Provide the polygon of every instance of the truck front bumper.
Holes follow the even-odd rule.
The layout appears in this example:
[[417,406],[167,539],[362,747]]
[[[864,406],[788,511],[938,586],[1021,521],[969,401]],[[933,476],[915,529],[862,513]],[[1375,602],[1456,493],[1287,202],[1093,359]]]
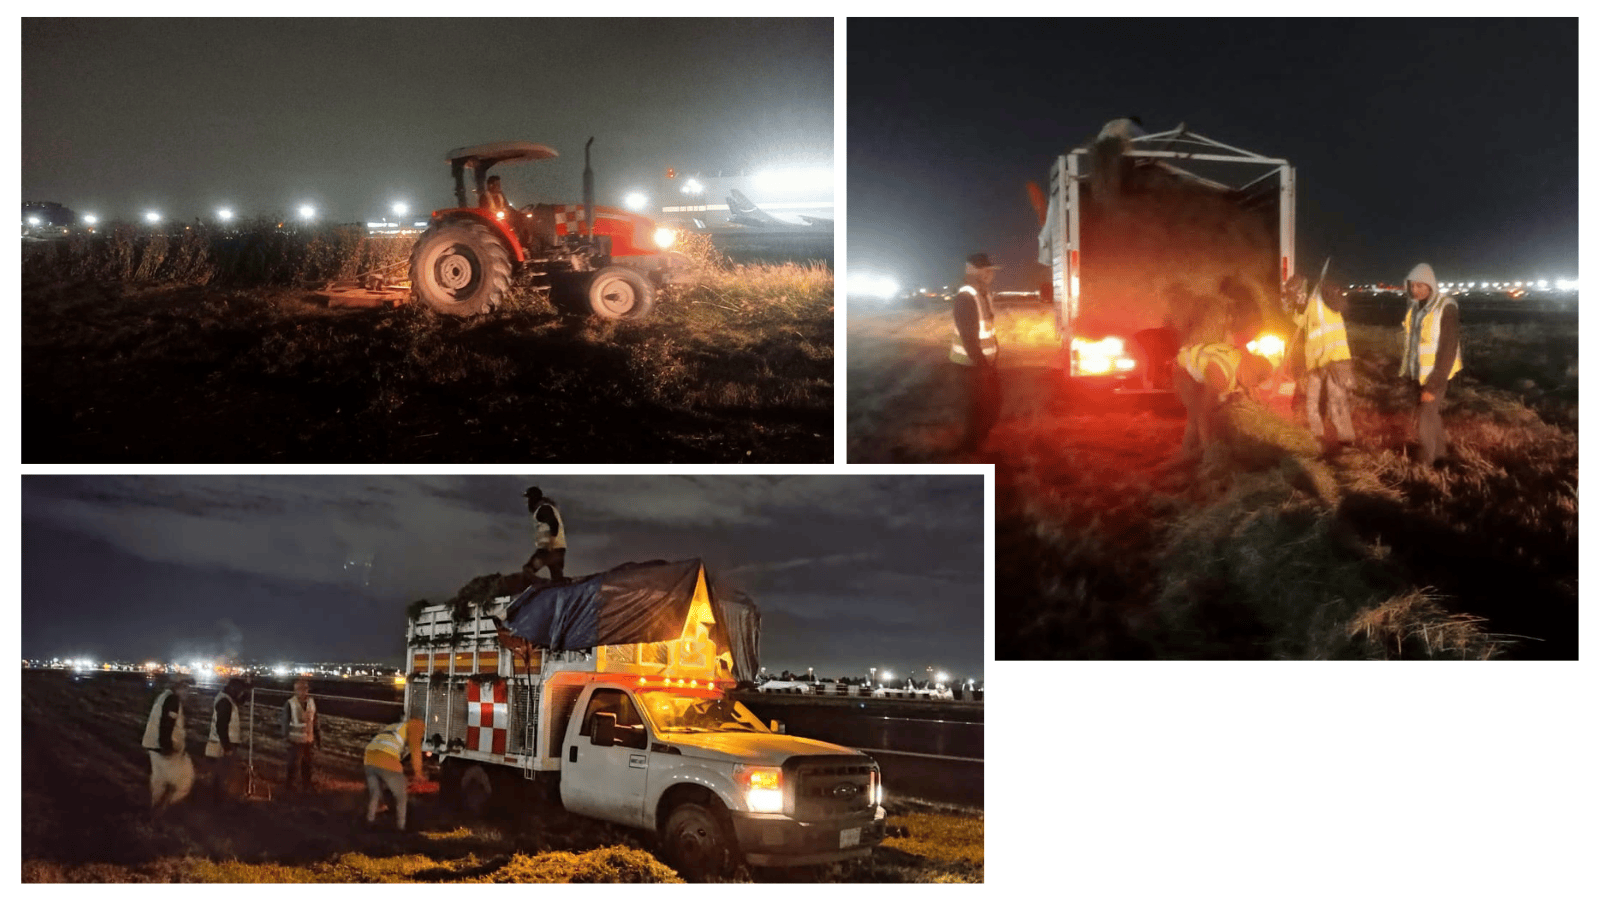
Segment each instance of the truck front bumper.
[[802,822],[777,814],[731,813],[739,846],[746,860],[753,866],[792,866],[824,864],[865,856],[885,838],[885,812],[880,805],[872,813],[824,822]]

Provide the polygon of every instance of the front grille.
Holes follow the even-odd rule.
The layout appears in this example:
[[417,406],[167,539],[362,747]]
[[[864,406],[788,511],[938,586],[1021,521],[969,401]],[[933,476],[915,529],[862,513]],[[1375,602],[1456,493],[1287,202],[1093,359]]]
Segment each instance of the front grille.
[[858,756],[792,757],[785,765],[785,780],[793,786],[794,816],[802,822],[855,815],[873,809],[872,792],[873,775],[876,769],[873,763]]

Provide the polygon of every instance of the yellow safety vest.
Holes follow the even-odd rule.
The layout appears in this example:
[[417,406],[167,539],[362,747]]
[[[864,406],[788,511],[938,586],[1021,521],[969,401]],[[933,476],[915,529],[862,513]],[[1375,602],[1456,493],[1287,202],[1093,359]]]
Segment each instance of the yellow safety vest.
[[225,701],[234,707],[228,727],[228,739],[231,745],[236,746],[242,743],[241,738],[240,710],[238,704],[227,693],[219,692],[214,702],[209,739],[205,749],[206,756],[210,758],[219,758],[223,756],[223,748],[217,727],[220,707]]
[[1351,359],[1343,315],[1324,304],[1320,294],[1316,294],[1311,299],[1305,314],[1305,359],[1308,372],[1341,361],[1347,361]]
[[411,756],[408,729],[410,721],[391,724],[381,730],[366,746],[364,754],[364,765],[395,771],[404,771],[402,762]]
[[288,733],[288,740],[293,743],[313,743],[315,738],[315,728],[316,706],[313,698],[307,697],[304,708],[297,702],[299,698],[291,697],[288,703],[290,718]]
[[[995,337],[993,312],[992,307],[972,285],[963,285],[958,292],[958,303],[960,294],[969,294],[974,298],[979,314],[978,335],[980,348],[986,359],[992,361],[997,357],[998,345]],[[951,362],[966,365],[974,365],[969,357],[958,326],[953,325],[953,337],[949,357]]]
[[[1443,309],[1448,305],[1455,305],[1455,300],[1445,297],[1438,303],[1424,306],[1420,328],[1418,382],[1425,383],[1434,368],[1438,351],[1440,327]],[[1410,343],[1414,322],[1415,304],[1408,304],[1404,325],[1407,348]],[[1458,330],[1458,345],[1454,362],[1447,378],[1453,378],[1463,367],[1462,359],[1464,346],[1460,339]],[[1402,352],[1402,367],[1406,353]]]
[[1238,350],[1231,345],[1217,343],[1188,345],[1179,350],[1175,361],[1198,382],[1202,385],[1206,384],[1205,372],[1208,365],[1215,363],[1223,368],[1226,384],[1223,393],[1228,394],[1238,389],[1237,377],[1238,369],[1242,359]]
[[[558,507],[547,499],[540,503],[539,508],[548,507],[554,515],[560,528],[559,533],[552,535],[550,527],[536,518],[533,519],[535,534],[535,549],[565,549],[567,545],[566,540],[566,529]],[[530,516],[536,515],[537,509]]]
[[[168,697],[174,693],[169,689],[158,696],[151,710],[143,737],[142,746],[149,750],[160,751],[160,730],[162,726],[162,710]],[[181,752],[185,749],[186,735],[186,726],[182,704],[180,700],[173,727],[172,740],[174,751]]]

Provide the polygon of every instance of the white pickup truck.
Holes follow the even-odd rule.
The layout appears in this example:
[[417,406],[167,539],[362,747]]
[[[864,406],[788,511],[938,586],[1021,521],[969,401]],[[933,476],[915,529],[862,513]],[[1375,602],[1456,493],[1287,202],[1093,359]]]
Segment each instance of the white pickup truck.
[[[521,782],[539,783],[571,812],[652,832],[669,862],[689,878],[728,874],[742,861],[755,867],[821,864],[867,855],[885,836],[880,768],[869,756],[844,747],[778,732],[724,693],[754,660],[745,645],[760,619],[748,599],[722,598],[709,589],[699,560],[625,567],[572,583],[496,599],[483,608],[463,611],[448,603],[419,609],[409,623],[407,715],[425,721],[425,744],[441,761],[441,786],[474,811],[520,793]],[[631,612],[643,613],[651,623],[644,631],[629,627],[630,643],[599,643]],[[598,639],[592,648],[570,648],[573,637]],[[617,597],[655,610],[616,608]]]

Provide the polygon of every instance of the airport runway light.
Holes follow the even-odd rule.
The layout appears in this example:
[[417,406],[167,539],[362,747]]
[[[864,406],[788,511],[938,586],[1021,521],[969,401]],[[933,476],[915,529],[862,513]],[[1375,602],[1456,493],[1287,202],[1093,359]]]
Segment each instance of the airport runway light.
[[231,209],[225,208],[217,210],[217,215],[220,220],[224,222],[230,221],[233,216]]
[[83,218],[86,224],[91,225],[91,226],[97,224],[98,220],[97,216],[93,214],[85,214]]
[[148,223],[155,224],[161,220],[160,214],[155,211],[146,211],[145,218]]
[[315,214],[315,209],[310,205],[302,205],[299,209],[299,214],[301,218],[308,221],[314,218]]
[[624,200],[624,204],[628,209],[636,212],[644,209],[648,199],[645,194],[639,191],[632,191],[625,195]]

